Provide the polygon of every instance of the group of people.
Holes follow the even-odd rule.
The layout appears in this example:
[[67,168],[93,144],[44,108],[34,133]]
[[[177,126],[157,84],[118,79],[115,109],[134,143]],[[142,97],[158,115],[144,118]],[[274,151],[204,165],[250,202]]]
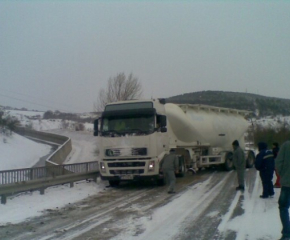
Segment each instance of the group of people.
[[[282,225],[282,236],[280,240],[290,240],[290,220],[289,216],[290,198],[290,141],[286,141],[281,147],[280,150],[277,142],[273,143],[272,150],[269,150],[266,143],[262,142],[258,143],[258,153],[255,160],[255,168],[260,172],[260,176],[262,183],[263,189],[263,193],[259,197],[265,199],[274,196],[274,188],[281,188],[279,199],[278,201],[280,217]],[[244,191],[244,181],[245,183],[244,176],[246,163],[245,158],[244,151],[240,148],[239,143],[236,139],[232,144],[234,149],[233,156],[233,162],[237,172],[238,184],[239,184],[236,190]],[[273,186],[273,182],[274,170],[276,174],[276,182]]]

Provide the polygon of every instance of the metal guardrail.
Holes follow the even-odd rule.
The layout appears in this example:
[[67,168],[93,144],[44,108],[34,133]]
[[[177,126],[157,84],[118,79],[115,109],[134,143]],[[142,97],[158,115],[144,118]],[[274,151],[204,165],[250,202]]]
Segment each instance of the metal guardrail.
[[0,171],[0,185],[22,182],[26,181],[25,182],[33,180],[41,179],[49,177],[54,177],[59,176],[76,173],[86,173],[94,171],[98,171],[98,166],[97,162],[87,162],[83,163],[71,164],[51,166],[31,168],[16,169],[12,170]]
[[39,190],[41,195],[45,194],[45,189],[48,187],[63,184],[69,183],[71,188],[72,187],[74,186],[74,182],[84,180],[92,179],[96,182],[99,175],[99,172],[95,171],[93,172],[83,173],[79,173],[64,175],[61,176],[44,178],[44,179],[33,180],[26,182],[14,183],[10,184],[0,185],[1,204],[6,204],[7,198],[8,195],[15,194],[21,192]]
[[72,143],[70,138],[69,137],[53,133],[37,131],[25,128],[26,127],[16,127],[15,132],[23,136],[28,137],[32,139],[35,139],[46,142],[54,143],[59,145],[58,149],[53,153],[50,155],[46,161],[46,166],[51,166],[61,164],[63,164],[66,158],[71,151],[72,149]]
[[97,162],[87,162],[83,163],[71,164],[45,167],[30,168],[10,170],[6,171],[0,171],[0,189],[1,203],[6,204],[7,199],[7,195],[13,194],[26,191],[40,190],[40,194],[44,194],[45,188],[55,185],[70,183],[70,187],[73,187],[73,182],[82,180],[87,179],[92,179],[96,180],[99,175],[98,166]]
[[41,136],[42,140],[52,141],[62,145],[46,160],[46,166],[42,167],[28,168],[0,171],[0,189],[1,203],[6,205],[7,195],[13,194],[26,191],[40,190],[40,194],[44,194],[45,188],[55,185],[70,183],[70,187],[73,187],[73,182],[88,179],[92,179],[96,180],[99,175],[98,166],[97,162],[88,162],[73,164],[69,164],[61,165],[71,150],[71,139],[67,137],[55,134],[41,132],[30,130],[23,128],[18,128],[17,130],[18,134],[35,138]]

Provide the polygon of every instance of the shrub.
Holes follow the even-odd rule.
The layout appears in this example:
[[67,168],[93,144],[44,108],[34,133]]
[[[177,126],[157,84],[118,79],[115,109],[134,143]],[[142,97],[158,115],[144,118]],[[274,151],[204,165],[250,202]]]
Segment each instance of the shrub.
[[290,139],[290,129],[288,124],[284,124],[279,127],[280,128],[275,129],[271,128],[264,128],[260,126],[256,126],[253,132],[254,136],[254,143],[256,147],[257,145],[258,142],[263,142],[267,143],[270,149],[273,143],[273,142],[277,142],[281,145],[285,141]]

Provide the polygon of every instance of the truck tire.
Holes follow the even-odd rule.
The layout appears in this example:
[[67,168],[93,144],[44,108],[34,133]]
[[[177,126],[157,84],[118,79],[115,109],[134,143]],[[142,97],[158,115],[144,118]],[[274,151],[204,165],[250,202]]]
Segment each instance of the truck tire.
[[230,152],[228,152],[225,157],[225,160],[224,167],[226,171],[230,171],[233,170],[234,167],[233,162],[233,154]]
[[178,177],[184,177],[185,173],[185,165],[184,158],[185,157],[181,156],[179,158],[179,172],[175,175]]
[[156,184],[159,186],[164,186],[165,184],[165,179],[163,178],[161,179],[156,180]]
[[255,160],[255,155],[253,151],[249,151],[248,154],[248,156],[246,162],[246,168],[252,168],[254,164]]
[[109,184],[111,187],[115,187],[119,185],[120,181],[118,180],[109,180]]

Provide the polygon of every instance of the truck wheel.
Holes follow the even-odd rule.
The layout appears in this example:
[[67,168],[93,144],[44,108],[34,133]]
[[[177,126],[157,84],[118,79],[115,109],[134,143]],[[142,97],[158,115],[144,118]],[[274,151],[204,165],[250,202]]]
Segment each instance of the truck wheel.
[[175,175],[178,177],[184,177],[185,173],[185,165],[183,156],[182,155],[179,159],[179,173]]
[[226,154],[225,160],[224,167],[226,171],[230,171],[232,170],[234,166],[233,165],[232,152],[231,154],[230,152]]
[[247,160],[246,161],[246,167],[248,168],[252,168],[254,164],[255,160],[255,156],[253,152],[254,151],[249,151]]
[[109,184],[111,187],[115,187],[119,185],[120,181],[118,180],[109,180]]
[[156,184],[159,186],[164,186],[165,184],[165,179],[163,178],[161,179],[156,180]]

